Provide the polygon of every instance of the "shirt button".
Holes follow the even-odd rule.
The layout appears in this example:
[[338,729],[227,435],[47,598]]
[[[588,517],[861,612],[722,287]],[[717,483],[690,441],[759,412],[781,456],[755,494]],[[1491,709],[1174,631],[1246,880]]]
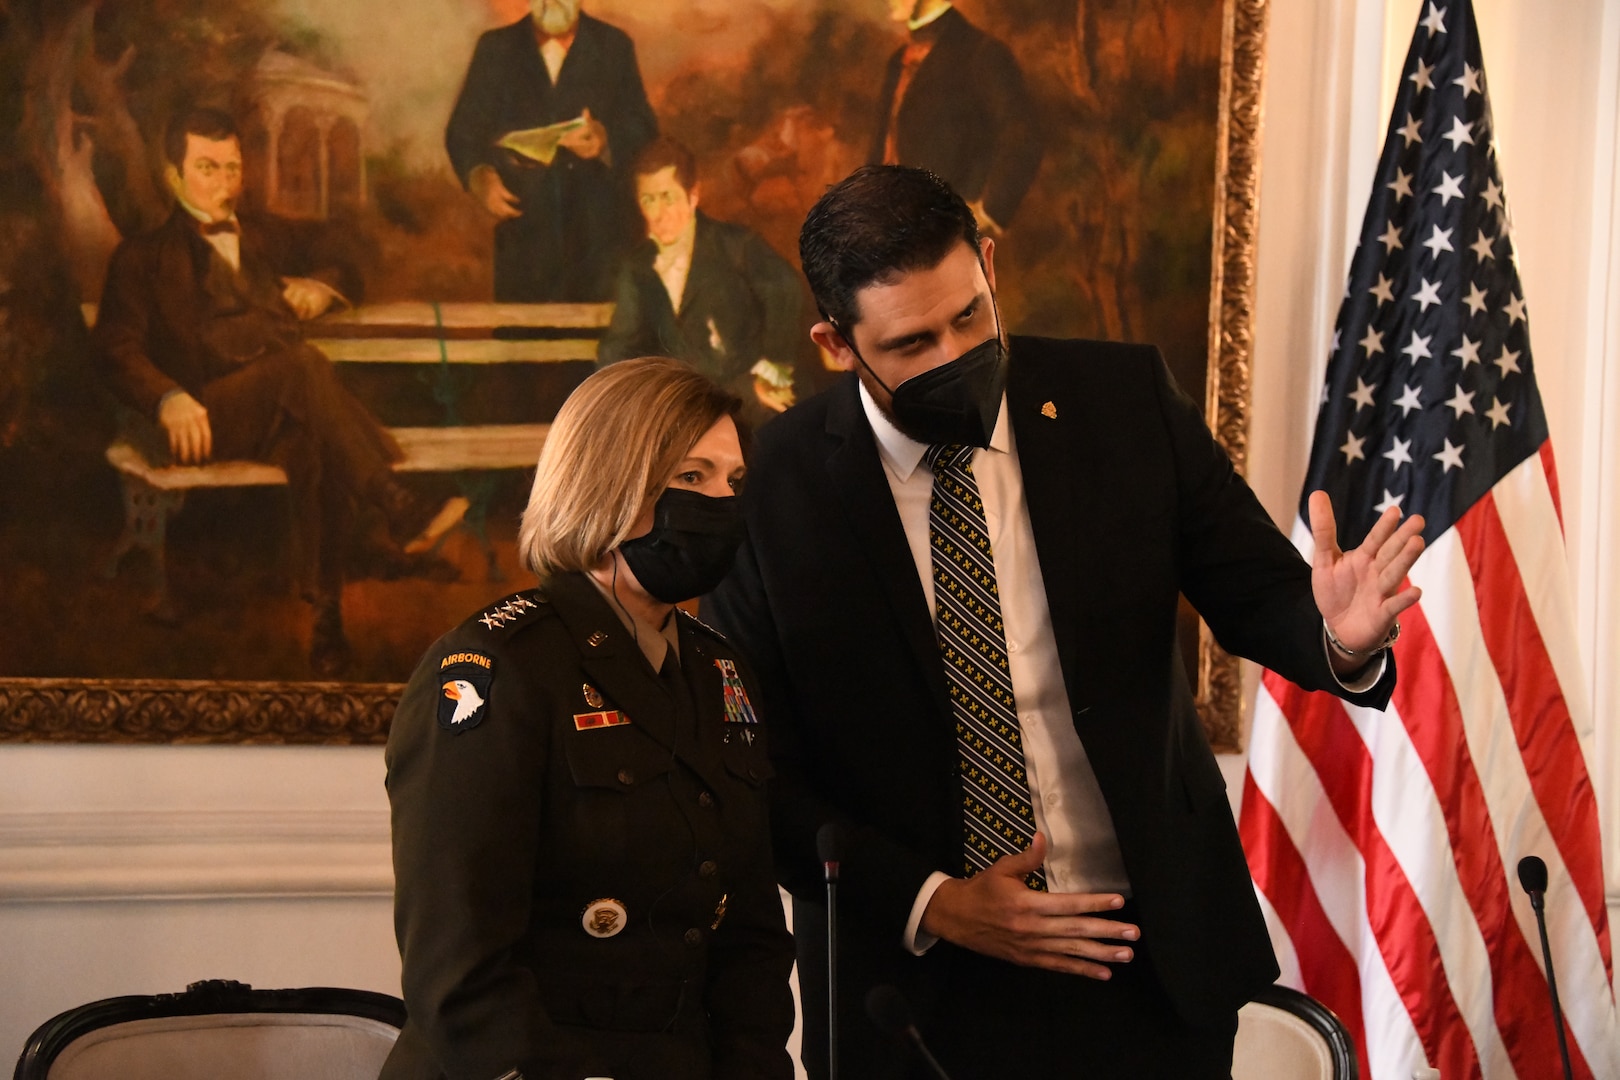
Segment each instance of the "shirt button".
[[684,942],[689,946],[697,946],[701,944],[703,939],[703,935],[701,930],[697,928],[689,928],[684,935]]
[[1020,645],[1018,642],[1008,640],[1008,649],[1010,653],[1016,653],[1020,651]]
[[717,865],[715,861],[711,860],[705,860],[700,865],[698,869],[699,876],[705,878],[712,878],[717,871]]
[[622,784],[628,786],[634,784],[634,775],[629,769],[620,769],[617,774],[617,780]]
[[708,791],[704,791],[699,794],[697,801],[700,807],[705,808],[712,808],[714,801],[712,794]]
[[1055,792],[1047,794],[1044,799],[1047,805],[1055,807],[1059,805],[1062,801],[1060,793]]

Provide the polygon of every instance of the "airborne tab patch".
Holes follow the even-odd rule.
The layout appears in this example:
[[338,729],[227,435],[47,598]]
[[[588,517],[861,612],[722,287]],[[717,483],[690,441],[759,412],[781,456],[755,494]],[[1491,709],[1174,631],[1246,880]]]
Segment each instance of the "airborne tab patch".
[[455,652],[443,657],[440,664],[440,695],[436,714],[441,727],[457,733],[476,727],[487,714],[493,679],[493,658],[478,652]]

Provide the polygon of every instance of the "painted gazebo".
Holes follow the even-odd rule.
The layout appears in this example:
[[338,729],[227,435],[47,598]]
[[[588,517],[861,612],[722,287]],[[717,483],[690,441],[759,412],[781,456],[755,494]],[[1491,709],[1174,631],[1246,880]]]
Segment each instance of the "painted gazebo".
[[252,81],[253,115],[247,130],[250,189],[270,212],[294,218],[325,219],[338,212],[360,208],[366,204],[366,182],[362,134],[370,102],[354,81],[274,48],[266,52],[256,66]]

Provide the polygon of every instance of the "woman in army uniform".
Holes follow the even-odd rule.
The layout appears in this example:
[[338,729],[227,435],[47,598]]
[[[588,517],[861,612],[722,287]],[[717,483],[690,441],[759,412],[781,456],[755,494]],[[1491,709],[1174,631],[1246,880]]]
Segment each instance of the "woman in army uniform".
[[673,605],[711,590],[729,568],[743,531],[732,498],[744,471],[735,413],[739,403],[677,360],[643,359],[611,366],[586,379],[559,411],[541,456],[519,539],[523,560],[541,582],[476,614],[429,649],[398,706],[386,753],[396,879],[396,924],[409,1017],[382,1077],[557,1080],[771,1080],[793,1076],[786,1044],[794,1018],[787,978],[794,956],[772,871],[763,785],[771,772],[744,664],[722,637]]

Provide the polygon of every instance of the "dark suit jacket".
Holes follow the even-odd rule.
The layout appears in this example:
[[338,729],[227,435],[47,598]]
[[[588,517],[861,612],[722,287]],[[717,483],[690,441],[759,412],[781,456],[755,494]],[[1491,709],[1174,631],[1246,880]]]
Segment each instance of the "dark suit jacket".
[[259,358],[303,343],[299,320],[282,298],[282,276],[314,277],[336,289],[352,303],[361,301],[361,278],[328,244],[322,228],[241,213],[241,272],[235,274],[201,234],[196,220],[178,206],[168,221],[153,232],[125,240],[113,254],[93,336],[99,358],[118,397],[146,417],[153,417],[162,396],[178,387],[196,396],[205,384]]
[[759,359],[807,368],[810,318],[800,280],[794,268],[753,231],[736,224],[718,221],[698,213],[691,265],[678,314],[653,266],[656,248],[650,238],[624,261],[619,272],[614,315],[599,348],[598,359],[603,364],[645,355],[665,355],[682,359],[747,402],[755,401],[750,370]]
[[[1044,139],[1034,104],[1015,58],[1005,44],[979,29],[953,8],[919,33],[937,33],[935,45],[915,72],[900,108],[896,132],[899,163],[929,169],[947,181],[967,201],[983,200],[985,210],[999,225],[1008,226],[1035,177],[1043,155]],[[879,104],[878,126],[868,161],[882,163],[904,50],[895,51],[887,67]]]
[[[609,300],[617,262],[633,243],[640,223],[627,173],[632,159],[657,133],[657,123],[643,88],[633,43],[624,31],[581,13],[575,36],[554,87],[540,54],[530,17],[484,34],[478,42],[446,132],[446,145],[453,167],[464,184],[475,165],[494,165],[508,188],[519,198],[523,216],[496,225],[495,299],[513,302],[580,302]],[[510,132],[577,118],[586,107],[606,127],[609,153],[587,161],[563,148],[548,167],[495,147],[496,141]]]
[[[770,773],[762,725],[727,722],[719,662],[738,659],[723,638],[680,615],[681,692],[660,679],[598,591],[582,575],[568,574],[500,602],[430,647],[401,698],[385,751],[396,871],[395,919],[409,1020],[382,1074],[386,1080],[503,1076],[513,1068],[532,1080],[610,1075],[618,1080],[790,1080],[793,1068],[785,1047],[794,1019],[787,979],[793,956],[772,874],[764,785]],[[471,673],[485,706],[463,729],[445,714],[444,681]],[[581,921],[588,906],[604,898],[619,902],[623,919],[611,936],[592,936]],[[576,718],[604,710],[621,711],[629,724],[584,726]]]
[[[1277,971],[1216,763],[1200,729],[1176,646],[1177,592],[1186,594],[1227,649],[1276,669],[1309,689],[1339,690],[1328,666],[1306,564],[1270,520],[1150,346],[1013,338],[1007,400],[1064,679],[1076,727],[1110,809],[1153,963],[1176,1009],[1191,1023],[1218,1027]],[[1053,980],[940,943],[919,959],[901,948],[902,930],[920,887],[932,871],[959,872],[963,839],[956,739],[934,628],[853,377],[762,431],[743,494],[749,536],[736,570],[709,601],[713,618],[754,661],[771,715],[779,778],[773,811],[779,872],[794,897],[809,1061],[818,1056],[826,1019],[817,1011],[822,882],[814,838],[823,821],[842,820],[851,832],[842,871],[843,1002],[855,1002],[841,1027],[849,1063],[881,1059],[857,1004],[872,983],[895,982],[914,999],[925,1035],[947,1041],[973,1019],[956,1014],[952,989],[971,967],[974,984],[1017,1006],[1052,992]],[[1015,1075],[1016,1050],[987,1038],[985,1060],[969,1060],[956,1075]],[[1374,691],[1353,699],[1381,707],[1393,688],[1393,665]],[[1057,1030],[1037,1034],[1060,1045],[1073,1036]]]

